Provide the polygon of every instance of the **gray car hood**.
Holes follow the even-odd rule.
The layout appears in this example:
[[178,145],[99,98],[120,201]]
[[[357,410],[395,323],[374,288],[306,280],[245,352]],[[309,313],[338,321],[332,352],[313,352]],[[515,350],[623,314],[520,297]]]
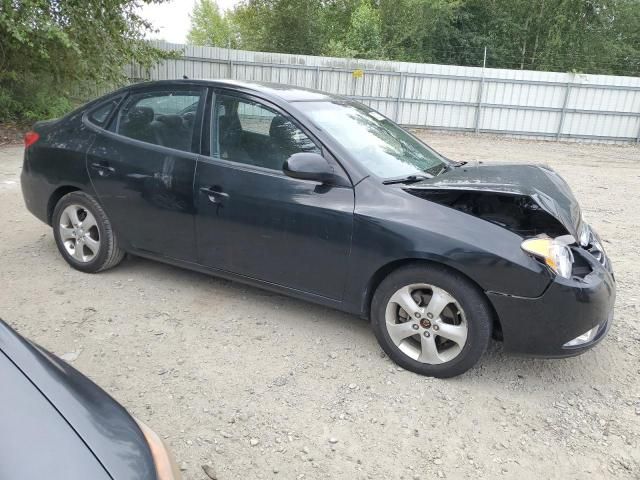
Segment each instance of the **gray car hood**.
[[[52,407],[52,415],[60,414],[112,478],[119,480],[153,480],[157,478],[152,456],[145,438],[133,419],[126,410],[93,382],[56,356],[20,336],[0,319],[0,355],[4,354],[15,365]],[[66,476],[68,480],[84,477]],[[33,462],[39,458],[35,451]],[[12,386],[3,384],[7,389]],[[59,461],[68,461],[65,457]],[[88,478],[100,478],[96,475]]]
[[491,192],[500,194],[528,196],[534,201],[545,211],[559,221],[575,239],[579,239],[579,233],[582,226],[582,219],[580,207],[566,182],[557,173],[547,166],[505,164],[479,164],[460,166],[438,176],[408,186],[406,190],[440,191],[445,190]]

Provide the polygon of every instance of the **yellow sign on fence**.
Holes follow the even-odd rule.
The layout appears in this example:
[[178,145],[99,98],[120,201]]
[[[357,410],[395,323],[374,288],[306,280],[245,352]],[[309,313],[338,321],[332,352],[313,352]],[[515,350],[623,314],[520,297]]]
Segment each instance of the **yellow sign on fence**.
[[357,69],[352,72],[352,76],[357,79],[360,78],[362,78],[364,74],[364,71],[361,69]]

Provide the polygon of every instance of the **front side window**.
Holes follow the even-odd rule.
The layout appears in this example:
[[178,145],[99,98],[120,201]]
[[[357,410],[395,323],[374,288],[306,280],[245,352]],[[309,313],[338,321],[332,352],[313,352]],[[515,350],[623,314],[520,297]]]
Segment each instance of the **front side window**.
[[137,93],[131,96],[119,112],[115,127],[116,133],[127,137],[146,142],[188,152],[192,151],[192,143],[197,107],[203,96],[201,89],[194,90],[172,90]]
[[218,95],[212,113],[214,117],[212,123],[212,151],[214,155],[223,159],[281,171],[285,161],[294,153],[305,152],[321,152],[314,142],[297,126],[287,117],[259,103],[232,96]]
[[358,103],[346,101],[315,101],[313,102],[298,102],[297,106],[308,116],[310,120],[329,134],[358,161],[374,174],[385,179],[404,177],[409,175],[424,174],[436,175],[445,170],[448,165],[448,161],[382,115]]

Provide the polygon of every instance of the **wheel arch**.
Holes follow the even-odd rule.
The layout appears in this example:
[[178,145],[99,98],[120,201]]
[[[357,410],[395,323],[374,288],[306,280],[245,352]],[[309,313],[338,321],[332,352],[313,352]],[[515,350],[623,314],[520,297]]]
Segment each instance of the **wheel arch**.
[[437,260],[420,258],[405,258],[392,261],[382,266],[373,274],[368,283],[364,295],[362,308],[363,314],[366,318],[370,318],[371,306],[375,292],[382,281],[392,272],[401,268],[411,265],[432,266],[436,266],[462,276],[476,288],[483,296],[486,300],[492,315],[492,334],[495,339],[502,340],[502,328],[499,317],[492,303],[487,296],[484,290],[477,282],[460,270]]
[[65,186],[60,186],[53,191],[49,198],[47,205],[47,212],[46,210],[47,218],[47,222],[51,227],[53,214],[55,207],[62,197],[63,197],[69,193],[76,191],[82,191],[82,189],[78,187],[71,185],[63,185]]

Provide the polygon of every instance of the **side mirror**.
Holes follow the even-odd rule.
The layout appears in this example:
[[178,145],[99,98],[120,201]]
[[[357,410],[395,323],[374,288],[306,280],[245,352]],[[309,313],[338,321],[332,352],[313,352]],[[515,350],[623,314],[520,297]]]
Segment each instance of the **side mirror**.
[[287,176],[298,179],[314,181],[322,183],[330,183],[338,185],[345,185],[345,179],[341,176],[336,174],[333,168],[321,154],[310,152],[300,152],[292,155],[286,160],[283,167],[283,171]]

